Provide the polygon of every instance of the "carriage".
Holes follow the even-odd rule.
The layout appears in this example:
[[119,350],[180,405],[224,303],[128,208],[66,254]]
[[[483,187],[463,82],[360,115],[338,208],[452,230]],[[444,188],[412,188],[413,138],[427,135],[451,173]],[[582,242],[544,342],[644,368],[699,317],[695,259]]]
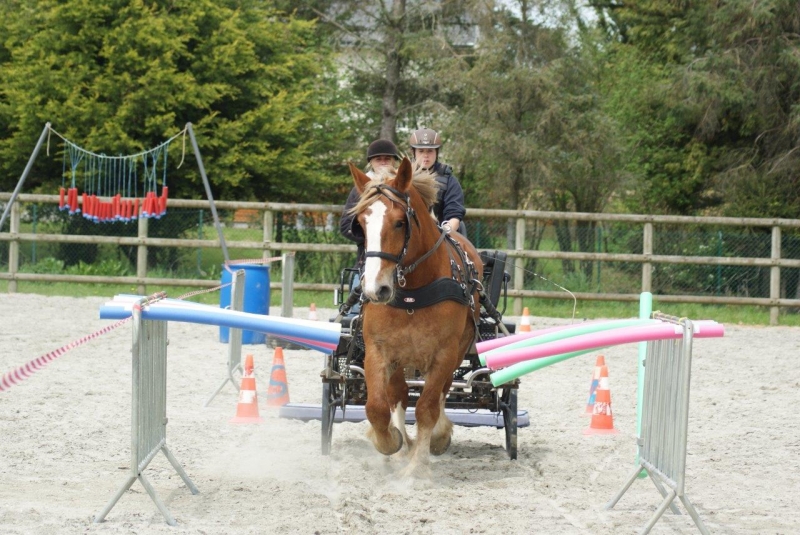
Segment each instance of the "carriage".
[[[342,334],[335,352],[326,356],[325,366],[322,372],[322,421],[321,430],[322,454],[330,454],[334,423],[338,410],[343,417],[347,407],[366,405],[367,395],[364,366],[365,349],[361,329],[359,272],[353,268],[346,268],[341,272],[340,284],[335,297],[340,313],[333,321],[342,323]],[[479,411],[503,415],[493,420],[498,428],[505,430],[505,448],[510,459],[517,458],[517,393],[519,379],[494,388],[489,378],[490,370],[480,364],[477,354],[467,352],[460,366],[453,374],[453,382],[445,402],[445,408],[472,413]],[[505,270],[507,255],[500,251],[483,251],[480,256],[484,267],[482,282],[486,299],[482,299],[478,327],[480,340],[488,340],[514,333],[515,324],[503,322],[502,315],[506,310],[509,275]],[[404,368],[405,376],[409,391],[409,406],[415,406],[425,382],[419,371],[412,368]]]

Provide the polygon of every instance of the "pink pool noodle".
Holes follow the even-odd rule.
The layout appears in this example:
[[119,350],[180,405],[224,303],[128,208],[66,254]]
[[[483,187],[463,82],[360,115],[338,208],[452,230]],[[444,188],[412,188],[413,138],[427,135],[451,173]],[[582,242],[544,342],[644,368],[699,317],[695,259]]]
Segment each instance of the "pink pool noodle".
[[504,337],[478,342],[476,346],[478,353],[483,353],[490,350],[517,342],[523,340],[544,335],[553,332],[576,327],[576,326],[599,322],[608,320],[594,320],[573,324],[557,326],[541,329],[530,332],[521,333]]
[[[681,338],[683,329],[680,325],[668,324],[630,327],[577,336],[536,346],[517,349],[486,356],[487,366],[492,369],[498,369],[524,361],[566,353],[599,348],[628,343]],[[708,320],[694,321],[694,338],[722,337],[724,333],[724,326],[714,321]]]
[[293,342],[307,346],[325,353],[331,353],[336,350],[338,344],[318,341],[311,339],[289,336],[275,336],[288,341]]

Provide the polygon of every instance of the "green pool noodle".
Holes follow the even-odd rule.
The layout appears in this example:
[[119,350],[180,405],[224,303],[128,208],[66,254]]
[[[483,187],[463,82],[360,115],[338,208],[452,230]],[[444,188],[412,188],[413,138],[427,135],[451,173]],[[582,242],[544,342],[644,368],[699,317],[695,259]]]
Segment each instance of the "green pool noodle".
[[628,319],[624,320],[610,320],[606,322],[581,325],[546,334],[538,337],[533,337],[493,349],[479,355],[479,359],[482,365],[486,365],[486,356],[524,347],[534,346],[571,337],[625,327],[639,325],[645,325],[658,323],[658,320],[644,319]]
[[528,361],[521,362],[495,372],[490,375],[491,382],[496,387],[519,378],[521,376],[562,361],[599,350],[604,348],[594,348],[557,355],[535,359]]

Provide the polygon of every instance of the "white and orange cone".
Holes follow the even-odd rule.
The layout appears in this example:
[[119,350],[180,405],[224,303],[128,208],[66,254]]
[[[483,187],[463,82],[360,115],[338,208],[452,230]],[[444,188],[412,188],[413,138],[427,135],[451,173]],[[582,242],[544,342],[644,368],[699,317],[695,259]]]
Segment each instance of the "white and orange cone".
[[318,318],[317,311],[315,303],[311,303],[310,306],[308,317],[308,319],[314,321],[318,321]]
[[522,315],[520,319],[520,323],[519,330],[521,332],[531,332],[531,319],[529,309],[528,307],[524,307]]
[[592,416],[596,397],[596,390],[599,383],[601,367],[605,365],[605,360],[603,355],[599,355],[596,360],[596,364],[594,370],[590,387],[590,391],[585,411],[585,415]]
[[267,407],[279,407],[285,405],[290,402],[288,385],[282,347],[277,347],[274,353],[274,357],[267,394]]
[[613,427],[613,416],[611,406],[611,397],[608,376],[608,370],[606,366],[602,366],[600,370],[600,376],[597,388],[593,412],[590,427],[584,430],[584,434],[588,435],[593,434],[615,434],[619,431]]
[[254,369],[252,355],[247,355],[239,395],[236,414],[230,421],[232,423],[259,423],[263,421],[259,414],[255,378],[253,374]]

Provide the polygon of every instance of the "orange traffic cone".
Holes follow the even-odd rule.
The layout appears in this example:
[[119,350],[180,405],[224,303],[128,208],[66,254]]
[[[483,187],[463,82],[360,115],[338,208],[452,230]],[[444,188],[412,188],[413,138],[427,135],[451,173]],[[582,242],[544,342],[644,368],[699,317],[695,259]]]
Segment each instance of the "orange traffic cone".
[[267,406],[274,407],[279,407],[285,405],[290,402],[283,352],[281,347],[275,348],[273,364],[271,372],[269,386],[267,392]]
[[309,320],[316,321],[318,320],[317,312],[315,303],[311,303],[310,306],[308,317]]
[[520,325],[519,332],[531,332],[531,322],[530,313],[528,307],[524,307],[522,315],[520,321]]
[[252,355],[247,355],[245,363],[244,373],[242,378],[236,415],[230,421],[233,423],[258,423],[263,421],[259,414],[258,407],[256,385],[255,378],[253,374],[253,360]]
[[596,390],[599,382],[601,367],[605,365],[604,355],[599,355],[596,360],[596,364],[594,370],[590,387],[589,397],[587,403],[585,411],[585,415],[592,415],[596,397]]
[[584,430],[584,434],[614,434],[618,432],[613,425],[613,418],[611,406],[611,396],[609,387],[608,370],[606,366],[601,366],[600,371],[600,377],[596,391],[596,395],[590,427]]

